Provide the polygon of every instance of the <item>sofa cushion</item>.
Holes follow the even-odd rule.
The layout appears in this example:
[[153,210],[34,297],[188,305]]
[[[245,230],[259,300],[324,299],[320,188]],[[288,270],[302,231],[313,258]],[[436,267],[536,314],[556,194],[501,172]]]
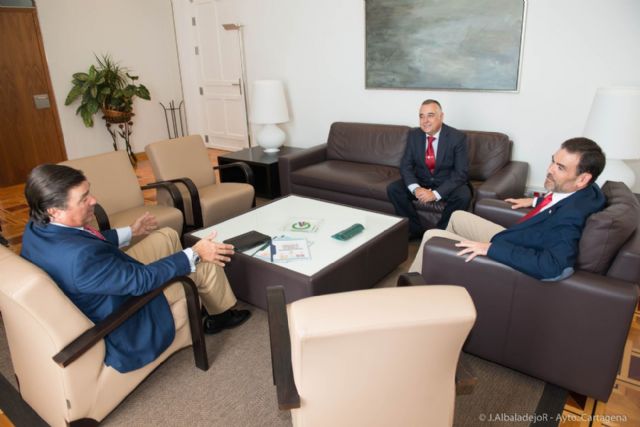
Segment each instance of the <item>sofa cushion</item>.
[[336,122],[331,127],[327,143],[327,160],[341,160],[376,165],[399,167],[405,148],[407,134],[410,128],[406,126]]
[[339,160],[328,160],[321,163],[314,164],[298,170],[291,174],[291,181],[293,185],[300,185],[367,197],[387,201],[386,188],[392,182],[401,178],[398,169],[393,167],[358,163]]
[[462,131],[467,135],[467,139],[469,163],[469,179],[482,181],[486,180],[505,166],[511,160],[511,149],[512,143],[507,135],[497,132],[470,131],[466,130]]
[[634,195],[626,185],[620,182],[607,181],[601,188],[607,199],[605,209],[590,216],[587,220],[579,245],[579,253],[575,268],[599,274],[605,274],[611,263],[621,247],[629,238],[636,229],[640,212],[640,204]]

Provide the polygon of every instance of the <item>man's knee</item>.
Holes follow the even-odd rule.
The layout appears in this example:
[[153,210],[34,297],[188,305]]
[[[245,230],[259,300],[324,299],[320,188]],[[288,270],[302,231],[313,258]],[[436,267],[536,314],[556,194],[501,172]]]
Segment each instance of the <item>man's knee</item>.
[[180,237],[178,233],[172,228],[168,227],[164,227],[152,232],[162,235],[171,242],[171,245],[177,249],[181,248]]
[[472,199],[472,193],[470,189],[467,185],[464,185],[459,187],[452,193],[447,201],[448,203],[452,203],[459,207],[463,209],[467,209]]
[[406,188],[402,180],[401,180],[390,183],[387,187],[387,195],[390,200],[399,199],[397,198],[406,196]]
[[452,213],[446,230],[455,229],[456,224],[461,224],[468,220],[476,215],[464,210],[457,210]]

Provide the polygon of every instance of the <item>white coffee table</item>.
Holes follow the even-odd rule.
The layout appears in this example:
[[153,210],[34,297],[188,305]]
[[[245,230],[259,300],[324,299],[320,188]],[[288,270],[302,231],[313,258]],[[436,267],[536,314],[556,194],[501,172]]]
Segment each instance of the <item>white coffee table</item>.
[[[311,259],[278,263],[273,263],[249,256],[254,250],[235,254],[225,271],[237,297],[259,307],[266,308],[266,287],[283,284],[288,302],[309,296],[371,287],[407,258],[407,219],[315,199],[290,195],[276,200],[266,205],[208,228],[191,233],[186,240],[206,237],[214,228],[218,233],[216,240],[223,241],[251,230],[258,231],[272,237],[281,236],[307,238]],[[347,241],[340,241],[330,237],[335,233],[355,223],[364,225],[364,231]],[[289,229],[291,222],[298,219],[307,219],[319,222],[317,232],[294,232]]]

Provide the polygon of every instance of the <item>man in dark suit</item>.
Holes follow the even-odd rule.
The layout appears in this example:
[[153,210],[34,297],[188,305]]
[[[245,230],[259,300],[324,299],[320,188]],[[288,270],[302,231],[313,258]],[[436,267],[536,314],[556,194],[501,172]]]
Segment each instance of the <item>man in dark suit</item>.
[[409,232],[410,238],[422,237],[424,231],[413,203],[415,201],[424,204],[444,200],[445,206],[437,226],[440,229],[445,229],[453,212],[457,210],[466,210],[470,204],[472,196],[468,181],[468,154],[465,134],[443,123],[444,114],[438,101],[429,99],[422,103],[419,114],[420,127],[413,129],[408,133],[406,147],[400,166],[401,179],[388,185],[387,194],[398,215],[409,218]]
[[[30,219],[25,230],[21,255],[47,272],[63,291],[85,315],[95,323],[102,321],[132,296],[144,294],[177,276],[191,274],[196,283],[202,303],[210,314],[205,320],[205,332],[213,333],[242,324],[251,314],[246,310],[232,310],[236,300],[222,268],[233,253],[233,246],[213,242],[214,233],[192,247],[182,250],[178,234],[168,227],[148,234],[158,226],[155,218],[147,213],[138,219],[129,227],[99,232],[91,227],[96,200],[90,193],[90,186],[82,172],[66,166],[45,164],[37,167],[30,174],[25,189],[25,194],[30,210]],[[175,327],[170,305],[181,297],[182,288],[171,286],[105,337],[106,350],[105,363],[120,372],[128,372],[139,368],[156,359],[174,340]],[[123,253],[118,247],[128,245],[132,237],[147,234],[146,238]]]
[[572,274],[578,251],[579,241],[588,216],[604,208],[605,198],[595,181],[605,167],[605,157],[600,147],[593,141],[586,138],[574,138],[564,142],[561,147],[552,157],[544,185],[549,192],[545,197],[513,199],[505,199],[512,204],[512,209],[535,207],[519,223],[507,229],[468,212],[455,212],[446,230],[431,230],[426,232],[419,251],[409,271],[421,271],[423,259],[422,253],[424,244],[430,237],[438,236],[460,241],[455,245],[463,249],[457,255],[467,255],[467,262],[478,256],[486,256],[533,277],[543,280],[560,280]]

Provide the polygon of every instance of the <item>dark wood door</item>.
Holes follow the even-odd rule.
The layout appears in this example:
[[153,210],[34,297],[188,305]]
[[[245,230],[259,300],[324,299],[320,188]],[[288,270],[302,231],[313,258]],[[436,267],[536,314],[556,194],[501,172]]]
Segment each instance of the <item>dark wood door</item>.
[[0,187],[23,183],[32,168],[40,163],[56,163],[66,159],[62,135],[44,52],[35,8],[0,8]]

